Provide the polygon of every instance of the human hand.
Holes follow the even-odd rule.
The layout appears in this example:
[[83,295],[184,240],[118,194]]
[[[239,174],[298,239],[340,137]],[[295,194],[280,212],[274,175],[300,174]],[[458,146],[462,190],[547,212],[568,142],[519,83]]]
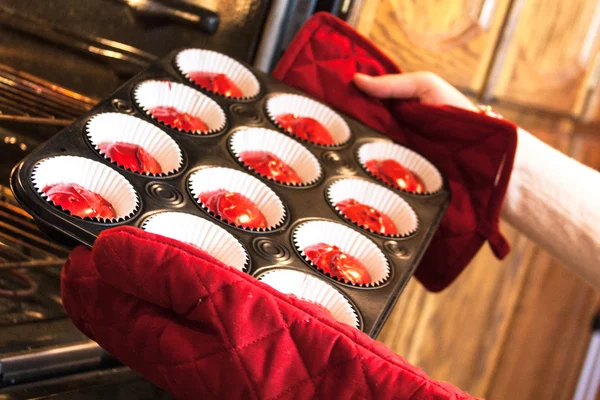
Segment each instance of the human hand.
[[353,80],[354,84],[363,92],[373,97],[382,98],[408,99],[412,98],[417,99],[422,102],[434,105],[448,105],[476,112],[478,111],[474,104],[465,96],[459,91],[447,82],[438,76],[430,72],[412,72],[414,73],[393,74],[374,77],[364,74],[358,73],[354,75]]

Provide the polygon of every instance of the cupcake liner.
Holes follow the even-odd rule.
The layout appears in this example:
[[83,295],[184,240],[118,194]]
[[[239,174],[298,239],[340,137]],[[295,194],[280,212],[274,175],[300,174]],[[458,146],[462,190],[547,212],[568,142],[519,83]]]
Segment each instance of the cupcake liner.
[[216,102],[205,95],[183,84],[167,81],[161,81],[154,80],[144,82],[137,86],[134,93],[134,96],[137,103],[149,116],[156,120],[156,119],[149,111],[156,106],[175,107],[178,111],[187,113],[202,120],[208,127],[208,131],[197,133],[173,127],[166,123],[164,124],[178,130],[189,133],[205,135],[214,133],[224,129],[226,122],[226,116],[223,110]]
[[[182,152],[177,144],[172,138],[159,128],[139,118],[124,114],[116,113],[104,113],[95,116],[86,124],[87,137],[96,150],[106,158],[120,167],[123,167],[102,153],[98,146],[104,143],[110,143],[123,142],[138,145],[154,157],[160,165],[163,172],[160,176],[171,174],[179,170],[183,164]],[[156,174],[146,172],[142,174],[155,176]]]
[[243,94],[243,99],[247,99],[255,97],[260,93],[260,85],[257,79],[252,72],[237,61],[223,54],[213,51],[201,49],[188,49],[181,52],[176,56],[175,63],[180,72],[193,83],[188,75],[193,72],[200,72],[223,73],[240,89]]
[[348,178],[339,180],[330,185],[327,191],[327,196],[330,203],[340,215],[361,228],[373,233],[380,234],[368,228],[361,226],[347,218],[338,208],[336,204],[341,201],[349,199],[354,199],[359,202],[369,206],[387,215],[392,221],[398,230],[398,234],[394,235],[381,235],[389,237],[405,237],[414,233],[417,229],[419,224],[417,216],[412,207],[404,200],[399,196],[390,190],[376,184],[359,179]]
[[[68,183],[77,184],[101,196],[111,203],[118,217],[108,221],[115,222],[129,218],[134,215],[139,206],[138,197],[132,185],[119,173],[102,163],[81,157],[73,156],[56,156],[37,163],[33,168],[32,179],[33,184],[38,193],[49,202],[51,202],[43,191],[46,186],[61,183]],[[93,218],[102,222],[107,220]]]
[[[278,157],[295,171],[304,186],[312,184],[319,180],[322,175],[322,169],[316,157],[307,149],[301,144],[282,134],[272,130],[261,128],[251,128],[238,131],[231,137],[230,146],[232,151],[239,161],[243,163],[238,155],[245,151],[267,151],[272,153]],[[282,184],[286,183],[271,179]],[[297,184],[286,184],[288,185],[297,186]]]
[[317,278],[303,272],[287,269],[276,269],[267,272],[259,277],[258,279],[282,293],[295,296],[301,299],[317,303],[326,308],[336,320],[359,329],[359,319],[356,311],[347,298],[329,284]]
[[[327,129],[334,139],[334,145],[320,145],[327,147],[343,145],[349,141],[351,137],[351,131],[345,120],[330,108],[314,100],[300,95],[290,94],[281,94],[270,98],[266,103],[266,112],[272,122],[282,129],[284,128],[277,123],[276,119],[279,115],[291,113],[303,117],[309,117],[316,120]],[[319,144],[310,142],[313,144]]]
[[[304,252],[305,248],[311,245],[319,243],[324,243],[337,246],[343,251],[359,260],[366,268],[371,278],[371,283],[364,285],[355,285],[342,279],[335,277],[332,278],[354,286],[366,286],[368,287],[377,286],[387,280],[390,274],[390,268],[388,262],[383,253],[375,243],[363,235],[348,227],[341,224],[327,221],[311,221],[302,224],[295,229],[293,233],[294,242],[297,249],[307,262],[321,272],[323,272],[314,264],[310,261]],[[325,275],[330,276],[326,272]]]
[[246,271],[248,264],[248,256],[245,250],[239,241],[232,235],[224,229],[211,222],[196,216],[190,214],[179,212],[162,212],[151,217],[144,222],[142,228],[146,231],[164,236],[197,246],[225,264],[241,271]]
[[[260,210],[266,219],[267,225],[267,230],[272,230],[278,228],[284,221],[286,214],[284,205],[277,195],[267,186],[256,178],[242,172],[233,169],[220,167],[212,167],[202,169],[193,173],[190,177],[189,182],[190,189],[193,196],[206,210],[207,208],[199,199],[200,194],[221,189],[242,194],[251,200]],[[249,230],[263,231],[263,229],[252,229],[239,226],[237,227]],[[233,225],[230,221],[224,221]]]
[[422,194],[432,194],[440,190],[443,184],[443,179],[440,173],[435,166],[422,156],[415,152],[407,148],[391,142],[373,142],[362,145],[358,151],[358,160],[366,171],[365,163],[370,160],[375,159],[379,160],[388,159],[392,159],[398,162],[420,177],[425,187],[425,192]]

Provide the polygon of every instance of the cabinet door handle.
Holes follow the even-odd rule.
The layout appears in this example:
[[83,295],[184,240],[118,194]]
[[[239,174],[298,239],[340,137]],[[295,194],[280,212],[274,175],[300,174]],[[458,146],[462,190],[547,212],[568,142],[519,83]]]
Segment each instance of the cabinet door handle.
[[587,67],[588,63],[593,55],[593,53],[596,43],[600,37],[600,1],[596,5],[593,15],[586,34],[582,42],[582,46],[579,55],[579,62],[582,67]]
[[484,0],[479,10],[479,13],[477,19],[479,25],[484,31],[488,31],[491,27],[493,19],[497,4],[497,0]]
[[589,77],[588,80],[587,89],[589,90],[593,90],[597,88],[599,83],[600,83],[600,53],[599,51],[596,55],[594,63],[592,65],[592,72]]
[[600,115],[593,115],[596,113],[600,112],[600,87],[600,50],[596,55],[596,56],[592,65],[592,69],[586,82],[585,89],[585,95],[582,113],[581,116],[581,121],[585,123],[591,121],[592,119],[600,117]]

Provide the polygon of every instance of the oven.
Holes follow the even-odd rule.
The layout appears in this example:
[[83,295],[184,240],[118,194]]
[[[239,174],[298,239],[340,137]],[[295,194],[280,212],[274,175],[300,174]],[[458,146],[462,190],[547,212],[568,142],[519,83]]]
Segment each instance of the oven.
[[53,398],[60,395],[73,399],[103,399],[170,398],[166,394],[121,364],[78,331],[65,315],[60,298],[60,269],[70,251],[69,245],[59,243],[44,235],[15,201],[8,187],[10,171],[27,153],[53,135],[153,61],[177,48],[195,46],[217,50],[269,72],[303,22],[318,10],[331,12],[347,20],[354,17],[360,2],[348,0],[1,0],[0,5],[0,399]]

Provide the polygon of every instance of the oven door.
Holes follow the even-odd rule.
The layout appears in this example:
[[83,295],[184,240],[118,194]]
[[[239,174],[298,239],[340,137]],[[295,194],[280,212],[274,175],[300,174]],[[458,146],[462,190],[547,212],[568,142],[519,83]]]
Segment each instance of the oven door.
[[216,50],[252,64],[261,37],[270,2],[266,0],[24,0],[1,0],[0,5],[0,63],[58,84],[90,97],[99,98],[109,94],[125,80],[145,67],[155,59],[164,55],[176,48],[195,46]]
[[[169,398],[166,394],[126,368],[114,368],[114,361],[94,343],[90,343],[69,321],[60,304],[60,267],[70,250],[56,245],[41,234],[24,211],[20,210],[6,188],[10,168],[30,151],[117,88],[122,83],[157,59],[177,48],[196,46],[216,50],[269,72],[291,39],[305,21],[317,11],[328,11],[345,18],[355,1],[344,0],[0,0],[0,145],[0,247],[0,362],[0,399],[45,398],[66,395],[73,399]],[[3,255],[2,248],[11,249],[11,259]],[[16,289],[20,296],[1,295]]]

